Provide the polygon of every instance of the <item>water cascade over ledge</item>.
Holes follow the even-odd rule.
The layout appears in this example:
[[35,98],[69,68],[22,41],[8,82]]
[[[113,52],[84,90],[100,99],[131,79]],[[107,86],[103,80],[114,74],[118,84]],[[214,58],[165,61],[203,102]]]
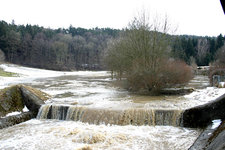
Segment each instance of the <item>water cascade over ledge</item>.
[[[18,73],[26,73],[28,74],[14,79],[2,78],[0,88],[6,87],[13,84],[24,83],[29,86],[44,91],[53,97],[44,103],[37,103],[36,108],[31,105],[34,101],[29,101],[34,98],[27,91],[22,88],[20,89],[27,103],[25,104],[30,111],[35,111],[34,117],[38,119],[33,119],[11,127],[1,129],[0,145],[0,149],[19,149],[23,150],[32,149],[44,150],[51,149],[69,149],[73,150],[77,149],[138,149],[142,150],[151,149],[163,150],[167,149],[176,150],[187,150],[194,142],[201,132],[201,130],[196,128],[203,124],[206,124],[213,119],[222,118],[219,116],[224,116],[224,100],[214,104],[216,98],[220,95],[224,93],[224,89],[212,88],[205,88],[209,85],[208,78],[204,76],[198,76],[193,79],[187,87],[193,87],[197,90],[187,95],[163,95],[157,96],[139,95],[130,93],[123,89],[117,87],[115,81],[110,79],[110,75],[107,71],[99,72],[82,71],[70,72],[59,72],[26,68],[25,67],[13,66],[11,70],[18,70]],[[208,105],[211,100],[214,103]]]
[[74,106],[56,105],[43,105],[40,109],[38,114],[37,117],[39,119],[49,119],[68,120],[85,122],[86,123],[99,125],[100,124],[126,125],[163,125],[182,126],[182,110],[161,110],[138,108],[133,109],[133,108],[126,109],[120,110],[114,109],[92,108]]

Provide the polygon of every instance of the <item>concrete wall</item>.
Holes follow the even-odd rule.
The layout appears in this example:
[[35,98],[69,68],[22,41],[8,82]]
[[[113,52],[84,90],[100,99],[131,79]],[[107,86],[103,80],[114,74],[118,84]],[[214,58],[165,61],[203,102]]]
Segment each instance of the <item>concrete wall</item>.
[[[18,115],[11,116],[0,118],[0,129],[3,128],[17,124],[31,119],[36,117],[40,107],[44,104],[44,102],[48,97],[48,95],[47,94],[40,91],[32,88],[28,86],[20,85],[16,85],[18,86],[13,86],[6,89],[3,94],[4,95],[8,96],[8,99],[7,98],[6,97],[2,97],[2,101],[0,101],[1,102],[7,101],[8,100],[10,104],[11,102],[10,100],[13,100],[17,102],[18,103],[23,104],[23,106],[21,106],[20,111],[25,105],[29,110],[29,112],[24,112]],[[8,111],[4,112],[4,114],[9,113],[16,110],[8,108]],[[16,107],[13,105],[7,105],[9,107]],[[9,93],[13,93],[14,94],[9,94]],[[14,96],[17,95],[16,97]],[[19,100],[18,98],[19,96]],[[1,115],[1,111],[0,113]]]
[[183,121],[183,125],[184,127],[199,128],[204,128],[208,126],[211,122],[213,120],[218,119],[225,120],[225,94],[224,94],[212,102],[207,104],[191,108],[184,111],[182,121]]
[[201,134],[195,142],[189,149],[190,150],[224,150],[225,148],[225,141],[224,143],[225,137],[225,121],[217,128],[213,129],[212,126],[213,125],[209,125]]

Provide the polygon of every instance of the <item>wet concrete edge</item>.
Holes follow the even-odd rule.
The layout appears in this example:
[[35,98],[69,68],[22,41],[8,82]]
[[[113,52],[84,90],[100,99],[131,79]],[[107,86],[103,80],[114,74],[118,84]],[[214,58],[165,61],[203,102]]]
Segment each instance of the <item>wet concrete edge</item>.
[[209,125],[199,136],[194,143],[189,149],[190,150],[220,150],[225,149],[225,141],[224,143],[225,135],[225,121],[223,121],[220,125],[219,127],[212,129],[212,124]]
[[0,129],[15,125],[29,120],[36,117],[40,107],[44,104],[43,100],[34,94],[28,89],[25,86],[21,85],[20,84],[19,89],[20,89],[22,98],[23,98],[24,104],[28,109],[30,111],[26,112],[22,112],[21,114],[10,116],[4,118],[0,118]]
[[24,122],[33,118],[34,118],[34,114],[33,113],[29,111],[30,112],[25,112],[17,115],[9,116],[4,118],[0,118],[0,129],[1,129],[11,126]]
[[211,102],[199,106],[193,107],[184,111],[182,119],[183,127],[197,128],[201,128],[203,129],[207,127],[211,122],[213,120],[218,119],[225,120],[225,94],[222,95]]

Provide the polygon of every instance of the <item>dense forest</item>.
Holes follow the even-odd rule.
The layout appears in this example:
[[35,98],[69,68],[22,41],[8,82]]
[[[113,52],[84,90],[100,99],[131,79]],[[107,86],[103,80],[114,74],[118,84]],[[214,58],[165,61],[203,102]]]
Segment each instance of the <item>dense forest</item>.
[[[104,69],[103,57],[107,48],[107,44],[112,40],[119,36],[124,30],[113,29],[109,28],[95,28],[91,29],[77,28],[71,26],[67,29],[52,29],[40,27],[36,25],[17,25],[12,22],[10,24],[4,21],[0,21],[0,49],[4,54],[7,62],[33,67],[57,70],[100,70]],[[170,35],[170,47],[173,57],[183,60],[188,64],[195,62],[198,65],[209,65],[209,63],[214,61],[217,50],[224,45],[224,36],[220,35],[216,37],[205,37],[184,35],[180,36]]]
[[103,28],[86,29],[82,28],[75,28],[71,26],[67,29],[58,29],[56,30],[43,28],[43,27],[27,25],[26,26],[22,25],[9,24],[1,20],[0,25],[0,49],[4,52],[5,56],[7,62],[29,66],[33,67],[50,69],[57,70],[81,70],[85,69],[94,70],[98,70],[102,69],[102,64],[101,60],[103,52],[109,40],[116,37],[120,31],[115,29]]
[[174,36],[172,42],[171,47],[172,45],[172,52],[173,56],[185,61],[187,64],[191,64],[194,60],[198,66],[205,66],[209,65],[210,62],[214,62],[215,60],[215,55],[216,53],[224,44],[225,39],[223,35],[221,34],[216,37],[210,37],[190,36],[185,35],[179,36]]

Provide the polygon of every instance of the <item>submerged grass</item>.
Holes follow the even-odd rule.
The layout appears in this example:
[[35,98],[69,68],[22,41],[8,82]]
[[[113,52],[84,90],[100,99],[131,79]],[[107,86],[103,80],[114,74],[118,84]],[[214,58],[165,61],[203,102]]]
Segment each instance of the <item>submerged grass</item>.
[[8,72],[4,71],[1,67],[0,69],[0,76],[5,77],[14,77],[18,76],[18,74],[10,72]]

